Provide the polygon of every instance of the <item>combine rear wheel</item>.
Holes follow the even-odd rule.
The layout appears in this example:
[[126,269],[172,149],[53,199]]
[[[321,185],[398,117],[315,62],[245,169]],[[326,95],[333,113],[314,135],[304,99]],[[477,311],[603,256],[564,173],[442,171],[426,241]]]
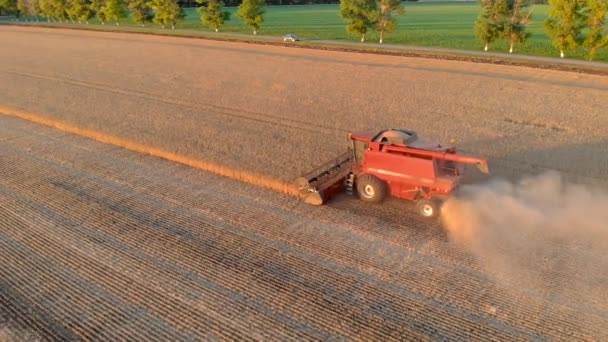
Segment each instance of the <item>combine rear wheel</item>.
[[433,218],[438,217],[440,212],[440,202],[436,200],[429,200],[424,198],[416,201],[416,209],[420,215],[424,216],[422,217]]
[[363,174],[357,177],[356,184],[357,192],[360,198],[364,201],[374,203],[378,203],[385,199],[387,193],[387,189],[386,185],[383,181],[376,177],[372,175],[368,174]]

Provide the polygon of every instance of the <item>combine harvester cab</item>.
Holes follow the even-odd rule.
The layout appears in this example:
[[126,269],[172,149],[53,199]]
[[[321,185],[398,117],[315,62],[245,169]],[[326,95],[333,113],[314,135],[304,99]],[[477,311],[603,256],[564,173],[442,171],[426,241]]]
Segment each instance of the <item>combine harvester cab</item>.
[[297,179],[296,183],[301,197],[305,202],[314,205],[324,204],[342,190],[351,195],[356,194],[363,201],[374,203],[382,202],[387,196],[391,196],[416,202],[417,211],[424,217],[435,217],[439,215],[441,203],[458,189],[466,164],[476,165],[479,170],[489,174],[487,160],[457,154],[454,146],[444,146],[419,139],[416,132],[398,129],[349,133],[351,146],[346,153]]

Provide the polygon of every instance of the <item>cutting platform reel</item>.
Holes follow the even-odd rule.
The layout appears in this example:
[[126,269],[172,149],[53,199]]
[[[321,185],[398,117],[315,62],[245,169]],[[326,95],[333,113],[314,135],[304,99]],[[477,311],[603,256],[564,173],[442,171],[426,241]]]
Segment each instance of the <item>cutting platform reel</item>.
[[321,205],[330,199],[338,192],[342,191],[345,186],[347,186],[346,182],[347,178],[352,180],[352,176],[350,177],[353,161],[352,152],[348,151],[337,158],[309,172],[303,176],[296,179],[295,183],[298,189],[300,196],[306,204]]

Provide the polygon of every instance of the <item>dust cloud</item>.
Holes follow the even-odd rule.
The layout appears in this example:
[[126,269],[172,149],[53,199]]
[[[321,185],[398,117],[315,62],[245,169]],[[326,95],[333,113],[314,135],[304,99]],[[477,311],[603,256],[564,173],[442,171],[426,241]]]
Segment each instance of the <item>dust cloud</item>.
[[549,172],[542,175],[527,177],[516,183],[499,180],[491,181],[487,184],[463,187],[459,194],[446,202],[442,210],[442,220],[449,232],[450,238],[463,246],[476,256],[487,272],[511,284],[532,288],[547,296],[564,295],[578,304],[594,306],[601,311],[608,310],[608,202],[608,191],[565,182],[559,173]]

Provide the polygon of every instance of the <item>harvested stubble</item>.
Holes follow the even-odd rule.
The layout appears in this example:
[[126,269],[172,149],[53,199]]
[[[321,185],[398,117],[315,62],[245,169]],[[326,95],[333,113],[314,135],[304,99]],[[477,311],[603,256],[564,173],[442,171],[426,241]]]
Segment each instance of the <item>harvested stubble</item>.
[[267,47],[244,44],[92,32],[7,27],[0,30],[0,42],[13,48],[0,50],[0,103],[40,114],[85,129],[89,129],[183,156],[290,182],[314,166],[333,158],[347,147],[346,132],[366,128],[401,127],[413,129],[433,140],[448,141],[455,136],[464,152],[489,158],[494,174],[511,177],[548,168],[560,170],[569,176],[604,181],[608,175],[608,155],[605,151],[605,139],[608,128],[605,110],[608,106],[608,81],[606,77],[536,69],[425,59]]
[[[406,233],[421,228],[439,230],[407,215],[397,224],[326,207],[310,208],[289,197],[120,149],[109,149],[104,145],[11,118],[0,117],[0,151],[3,157],[0,167],[0,199],[4,205],[0,214],[1,258],[10,267],[1,267],[0,274],[7,282],[2,291],[3,305],[17,308],[14,315],[32,321],[31,326],[47,336],[115,339],[175,340],[189,337],[243,339],[327,339],[344,337],[361,340],[398,340],[406,338],[465,340],[554,338],[606,338],[607,332],[602,324],[606,307],[578,308],[575,298],[561,296],[559,288],[533,288],[495,283],[484,274],[466,252],[452,246],[439,235],[433,236]],[[590,328],[582,328],[581,321],[590,322]],[[29,308],[40,314],[31,317]]]

